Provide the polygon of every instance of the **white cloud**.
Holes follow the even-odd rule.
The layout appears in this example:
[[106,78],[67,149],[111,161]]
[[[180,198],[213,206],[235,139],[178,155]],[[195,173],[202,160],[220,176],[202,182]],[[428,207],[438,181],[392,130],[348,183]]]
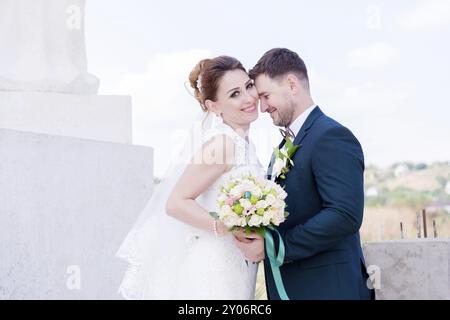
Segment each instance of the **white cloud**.
[[366,10],[367,14],[368,14],[366,22],[366,27],[370,30],[381,30],[382,28],[382,18],[381,20],[382,14],[382,10],[380,6],[376,5],[369,5]]
[[412,8],[400,17],[400,25],[403,30],[410,31],[432,30],[450,26],[450,1],[446,0],[421,0]]
[[349,128],[361,142],[365,155],[366,164],[388,165],[401,160],[426,161],[432,159],[439,159],[443,156],[441,151],[441,157],[437,156],[435,150],[437,144],[426,142],[430,139],[431,133],[422,131],[424,115],[423,109],[414,102],[416,86],[411,83],[389,83],[364,81],[360,83],[353,81],[342,81],[342,79],[333,79],[311,69],[311,83],[314,99],[322,108],[324,112]]
[[398,59],[399,55],[399,50],[386,43],[382,42],[376,42],[367,46],[351,50],[347,55],[346,60],[348,66],[358,69],[371,70],[379,69],[387,66],[393,63]]
[[[119,75],[108,90],[118,94],[127,94],[132,96],[133,100],[133,111],[135,123],[137,129],[145,121],[150,121],[160,125],[161,121],[161,116],[168,117],[178,114],[184,115],[189,114],[194,114],[201,108],[196,101],[185,88],[185,84],[188,78],[189,73],[198,61],[204,58],[210,57],[211,53],[207,50],[195,49],[184,52],[166,53],[159,53],[152,56],[148,59],[146,69],[141,73],[130,73]],[[154,117],[155,113],[160,117]]]

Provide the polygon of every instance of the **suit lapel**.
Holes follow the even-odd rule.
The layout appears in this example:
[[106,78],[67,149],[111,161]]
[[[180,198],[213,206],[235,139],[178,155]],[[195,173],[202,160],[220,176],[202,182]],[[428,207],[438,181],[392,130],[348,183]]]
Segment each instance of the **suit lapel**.
[[303,125],[302,126],[296,136],[296,137],[293,142],[296,145],[301,145],[301,143],[307,135],[309,130],[312,126],[316,119],[323,115],[323,113],[319,107],[316,107],[310,114]]

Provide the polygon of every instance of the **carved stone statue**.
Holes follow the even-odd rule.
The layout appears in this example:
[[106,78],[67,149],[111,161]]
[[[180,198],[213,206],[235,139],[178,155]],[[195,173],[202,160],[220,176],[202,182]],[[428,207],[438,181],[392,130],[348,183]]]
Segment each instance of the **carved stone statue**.
[[79,94],[97,94],[99,79],[87,72],[87,67],[84,37],[84,16],[85,0],[0,0],[0,91],[34,91],[55,92]]

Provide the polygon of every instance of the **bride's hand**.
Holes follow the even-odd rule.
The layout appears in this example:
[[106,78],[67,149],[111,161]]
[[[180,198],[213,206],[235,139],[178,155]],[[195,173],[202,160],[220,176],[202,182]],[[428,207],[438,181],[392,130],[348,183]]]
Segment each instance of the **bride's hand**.
[[219,236],[223,236],[227,234],[228,232],[229,234],[229,230],[228,228],[223,222],[219,221],[217,221],[217,233]]

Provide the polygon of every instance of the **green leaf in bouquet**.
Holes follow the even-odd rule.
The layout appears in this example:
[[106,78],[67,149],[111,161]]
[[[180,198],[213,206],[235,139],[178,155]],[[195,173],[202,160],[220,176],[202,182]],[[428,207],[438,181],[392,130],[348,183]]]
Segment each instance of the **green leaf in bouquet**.
[[289,212],[285,211],[284,213],[284,217],[286,218],[291,214]]
[[209,212],[210,216],[214,218],[215,219],[219,219],[219,214],[216,212]]
[[234,212],[238,214],[239,215],[241,215],[244,209],[240,204],[241,203],[238,203],[234,204],[232,208]]
[[263,216],[265,212],[265,209],[263,208],[259,208],[258,210],[257,208],[256,214],[260,216]]
[[259,201],[258,197],[257,197],[254,195],[253,194],[250,198],[250,202],[253,206],[254,205]]
[[239,227],[235,226],[231,227],[229,230],[230,232],[237,231],[240,229]]
[[265,237],[265,235],[266,229],[263,227],[258,228],[256,230],[256,234],[257,234],[263,238]]
[[229,191],[233,189],[236,185],[237,184],[233,182],[229,184],[227,188],[228,191],[229,189]]

